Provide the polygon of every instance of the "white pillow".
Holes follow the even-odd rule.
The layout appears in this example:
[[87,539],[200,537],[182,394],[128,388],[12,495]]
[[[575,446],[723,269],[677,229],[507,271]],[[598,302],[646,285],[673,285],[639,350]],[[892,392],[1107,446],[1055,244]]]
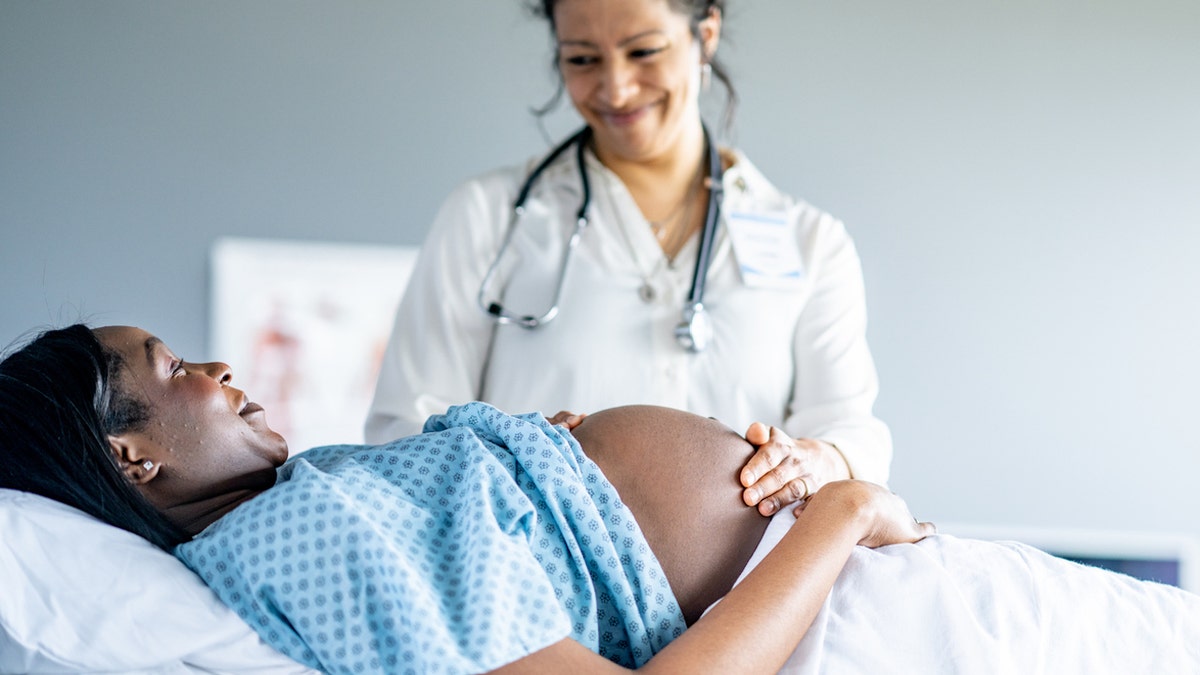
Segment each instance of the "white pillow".
[[233,611],[224,606],[202,582],[178,560],[139,537],[103,523],[75,509],[30,493],[0,489],[0,621],[0,673],[75,672],[137,672],[314,673],[266,645]]

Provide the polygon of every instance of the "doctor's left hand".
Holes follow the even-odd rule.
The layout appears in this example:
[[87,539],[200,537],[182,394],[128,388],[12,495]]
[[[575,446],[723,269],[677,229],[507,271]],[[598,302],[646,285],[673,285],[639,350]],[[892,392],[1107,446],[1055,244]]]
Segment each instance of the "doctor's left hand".
[[851,478],[849,467],[842,455],[832,444],[809,438],[793,439],[780,429],[755,422],[749,428],[744,437],[758,449],[742,470],[739,479],[744,488],[743,499],[748,506],[756,506],[761,515],[770,516],[786,505],[807,498],[828,482]]
[[566,427],[568,431],[573,429],[578,426],[587,415],[587,413],[582,413],[578,414],[565,410],[559,412],[552,416],[546,418],[551,425],[561,425]]

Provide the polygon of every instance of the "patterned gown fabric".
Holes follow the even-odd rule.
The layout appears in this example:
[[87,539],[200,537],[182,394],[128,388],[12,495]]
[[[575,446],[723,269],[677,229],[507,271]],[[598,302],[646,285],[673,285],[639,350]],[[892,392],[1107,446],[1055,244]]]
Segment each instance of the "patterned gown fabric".
[[429,418],[424,433],[381,446],[330,446],[307,451],[283,465],[277,486],[236,509],[175,552],[274,647],[311,668],[338,673],[473,673],[494,669],[569,636],[618,664],[640,666],[685,629],[684,620],[662,570],[635,521],[597,466],[584,456],[576,440],[535,413],[515,418],[478,402]]

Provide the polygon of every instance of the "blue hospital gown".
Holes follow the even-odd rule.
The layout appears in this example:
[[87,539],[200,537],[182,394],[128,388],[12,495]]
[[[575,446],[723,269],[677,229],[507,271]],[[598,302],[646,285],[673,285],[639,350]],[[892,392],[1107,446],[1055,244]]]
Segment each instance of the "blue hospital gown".
[[569,636],[616,663],[638,667],[683,631],[685,622],[663,572],[633,518],[605,477],[567,432],[549,425],[539,414],[511,417],[486,404],[472,403],[428,419],[424,433],[380,446],[329,446],[305,452],[281,466],[276,486],[231,512],[174,552],[273,647],[311,668],[338,673],[473,673],[494,669]]

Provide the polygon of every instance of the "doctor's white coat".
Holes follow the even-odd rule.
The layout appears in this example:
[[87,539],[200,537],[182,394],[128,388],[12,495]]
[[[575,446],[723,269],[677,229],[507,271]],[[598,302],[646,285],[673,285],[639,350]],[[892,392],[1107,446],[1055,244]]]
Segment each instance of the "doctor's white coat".
[[[670,263],[623,183],[589,152],[584,155],[592,188],[591,221],[573,255],[563,287],[558,318],[534,330],[497,324],[478,307],[480,285],[508,229],[517,192],[532,164],[493,172],[463,183],[446,199],[424,244],[397,315],[366,425],[366,440],[372,444],[419,431],[425,418],[454,404],[480,398],[508,412],[587,412],[634,403],[664,405],[714,417],[741,433],[755,420],[780,427],[792,436],[816,438],[834,444],[847,459],[854,477],[886,483],[892,453],[889,429],[872,414],[879,384],[865,335],[867,317],[860,260],[842,222],[775,189],[740,152],[723,177],[724,195],[704,301],[714,328],[710,347],[701,353],[688,353],[675,341],[674,330],[691,287],[699,236],[695,236]],[[519,315],[542,315],[551,305],[564,247],[574,229],[582,191],[573,151],[553,162],[535,184],[487,299],[501,298],[506,310]],[[781,245],[796,247],[802,275],[785,287],[753,287],[745,284],[728,226],[732,218],[777,220],[787,231]],[[653,288],[653,299],[645,301],[642,286]]]

